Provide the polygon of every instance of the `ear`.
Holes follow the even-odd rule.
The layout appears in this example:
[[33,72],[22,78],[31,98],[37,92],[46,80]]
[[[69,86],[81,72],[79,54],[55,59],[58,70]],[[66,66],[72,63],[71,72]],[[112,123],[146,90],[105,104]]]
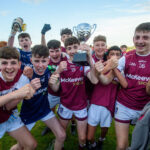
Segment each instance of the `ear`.
[[32,56],[30,59],[30,60],[32,64]]
[[21,64],[22,64],[20,60],[19,62],[19,68],[21,68]]

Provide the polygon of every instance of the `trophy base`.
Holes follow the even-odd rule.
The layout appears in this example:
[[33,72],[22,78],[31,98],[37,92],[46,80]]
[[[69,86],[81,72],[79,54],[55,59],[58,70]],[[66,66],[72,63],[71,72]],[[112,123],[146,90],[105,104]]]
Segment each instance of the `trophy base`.
[[85,53],[76,53],[75,55],[74,53],[73,62],[74,63],[81,66],[89,66],[89,64],[87,60],[87,54]]

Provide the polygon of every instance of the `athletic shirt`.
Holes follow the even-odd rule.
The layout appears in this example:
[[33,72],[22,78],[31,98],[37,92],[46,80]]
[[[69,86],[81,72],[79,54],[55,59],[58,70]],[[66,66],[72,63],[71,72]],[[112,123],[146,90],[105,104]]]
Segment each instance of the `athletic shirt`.
[[[87,98],[90,102],[91,100],[91,98],[93,90],[95,85],[91,83],[91,82],[86,76],[85,79],[85,85]],[[92,56],[93,60],[94,63],[100,60],[96,57],[95,52]]]
[[150,79],[150,54],[146,56],[140,56],[135,53],[132,54],[128,55],[127,55],[121,58],[119,61],[118,69],[121,71],[124,70],[125,77],[128,83],[128,87],[125,89],[121,89],[118,94],[117,101],[129,108],[136,110],[142,110],[145,104],[149,101],[150,101],[150,97],[146,92],[146,84]]
[[50,76],[50,72],[47,68],[44,74],[45,75],[38,75],[34,72],[32,79],[36,78],[40,78],[41,86],[42,87],[38,89],[34,95],[30,100],[24,100],[21,108],[21,112],[20,114],[21,118],[24,123],[25,124],[29,124],[35,122],[39,120],[45,116],[51,111],[50,108],[48,100],[48,81]]
[[33,66],[30,60],[31,56],[32,56],[31,51],[24,51],[21,49],[16,49],[19,51],[20,55],[21,66],[21,70],[23,70],[25,66],[33,67]]
[[66,54],[66,49],[65,48],[61,46],[61,52],[65,52]]
[[[91,98],[91,104],[93,104],[106,107],[111,113],[112,117],[114,114],[114,110],[116,98],[117,94],[118,86],[117,82],[113,80],[110,84],[106,85],[104,85],[100,82],[97,83],[99,84],[94,85],[94,87]],[[94,55],[93,54],[93,58],[95,62],[99,61],[99,59]]]
[[[57,63],[52,62],[50,58],[49,65],[53,65],[57,67],[60,63],[62,61],[66,61],[67,59],[66,55],[65,57],[62,57],[61,55],[61,60]],[[60,96],[59,90],[58,92],[54,92],[49,86],[48,89],[48,93],[55,96]]]
[[[20,88],[26,84],[29,83],[29,79],[26,76],[22,75],[22,71],[20,70],[19,70],[15,78],[14,77],[14,81],[10,82],[8,82],[4,81],[3,77],[0,71],[0,96],[6,95],[7,94],[11,92]],[[16,107],[13,109],[9,111],[3,106],[4,107],[0,107],[0,123],[2,123],[8,120],[11,114],[12,114],[12,110],[16,109]]]
[[67,69],[63,71],[60,75],[60,81],[61,87],[60,96],[61,104],[62,104],[69,109],[74,110],[80,110],[86,107],[87,105],[87,103],[86,98],[87,100],[85,89],[85,75],[89,70],[90,69],[89,67],[79,66],[76,65],[67,61]]

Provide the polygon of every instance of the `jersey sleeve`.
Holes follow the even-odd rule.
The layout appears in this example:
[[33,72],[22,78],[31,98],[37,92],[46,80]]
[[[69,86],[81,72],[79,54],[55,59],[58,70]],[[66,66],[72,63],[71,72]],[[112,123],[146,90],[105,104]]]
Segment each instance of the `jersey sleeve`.
[[17,86],[18,89],[31,82],[29,80],[25,75],[21,75],[21,76],[18,82],[18,88]]
[[119,60],[117,69],[121,72],[124,72],[125,66],[125,56],[124,56],[119,59]]

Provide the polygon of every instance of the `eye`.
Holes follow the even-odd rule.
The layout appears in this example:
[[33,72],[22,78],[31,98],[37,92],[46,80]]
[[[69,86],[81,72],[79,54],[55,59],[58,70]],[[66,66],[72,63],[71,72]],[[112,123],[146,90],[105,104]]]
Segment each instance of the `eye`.
[[148,40],[150,38],[147,36],[143,36],[143,38],[144,40]]
[[138,40],[140,39],[140,36],[135,36],[135,39]]
[[11,64],[14,65],[18,63],[16,61],[12,61]]
[[4,65],[8,64],[8,63],[4,61],[0,64]]
[[78,46],[74,46],[74,49],[78,49]]

